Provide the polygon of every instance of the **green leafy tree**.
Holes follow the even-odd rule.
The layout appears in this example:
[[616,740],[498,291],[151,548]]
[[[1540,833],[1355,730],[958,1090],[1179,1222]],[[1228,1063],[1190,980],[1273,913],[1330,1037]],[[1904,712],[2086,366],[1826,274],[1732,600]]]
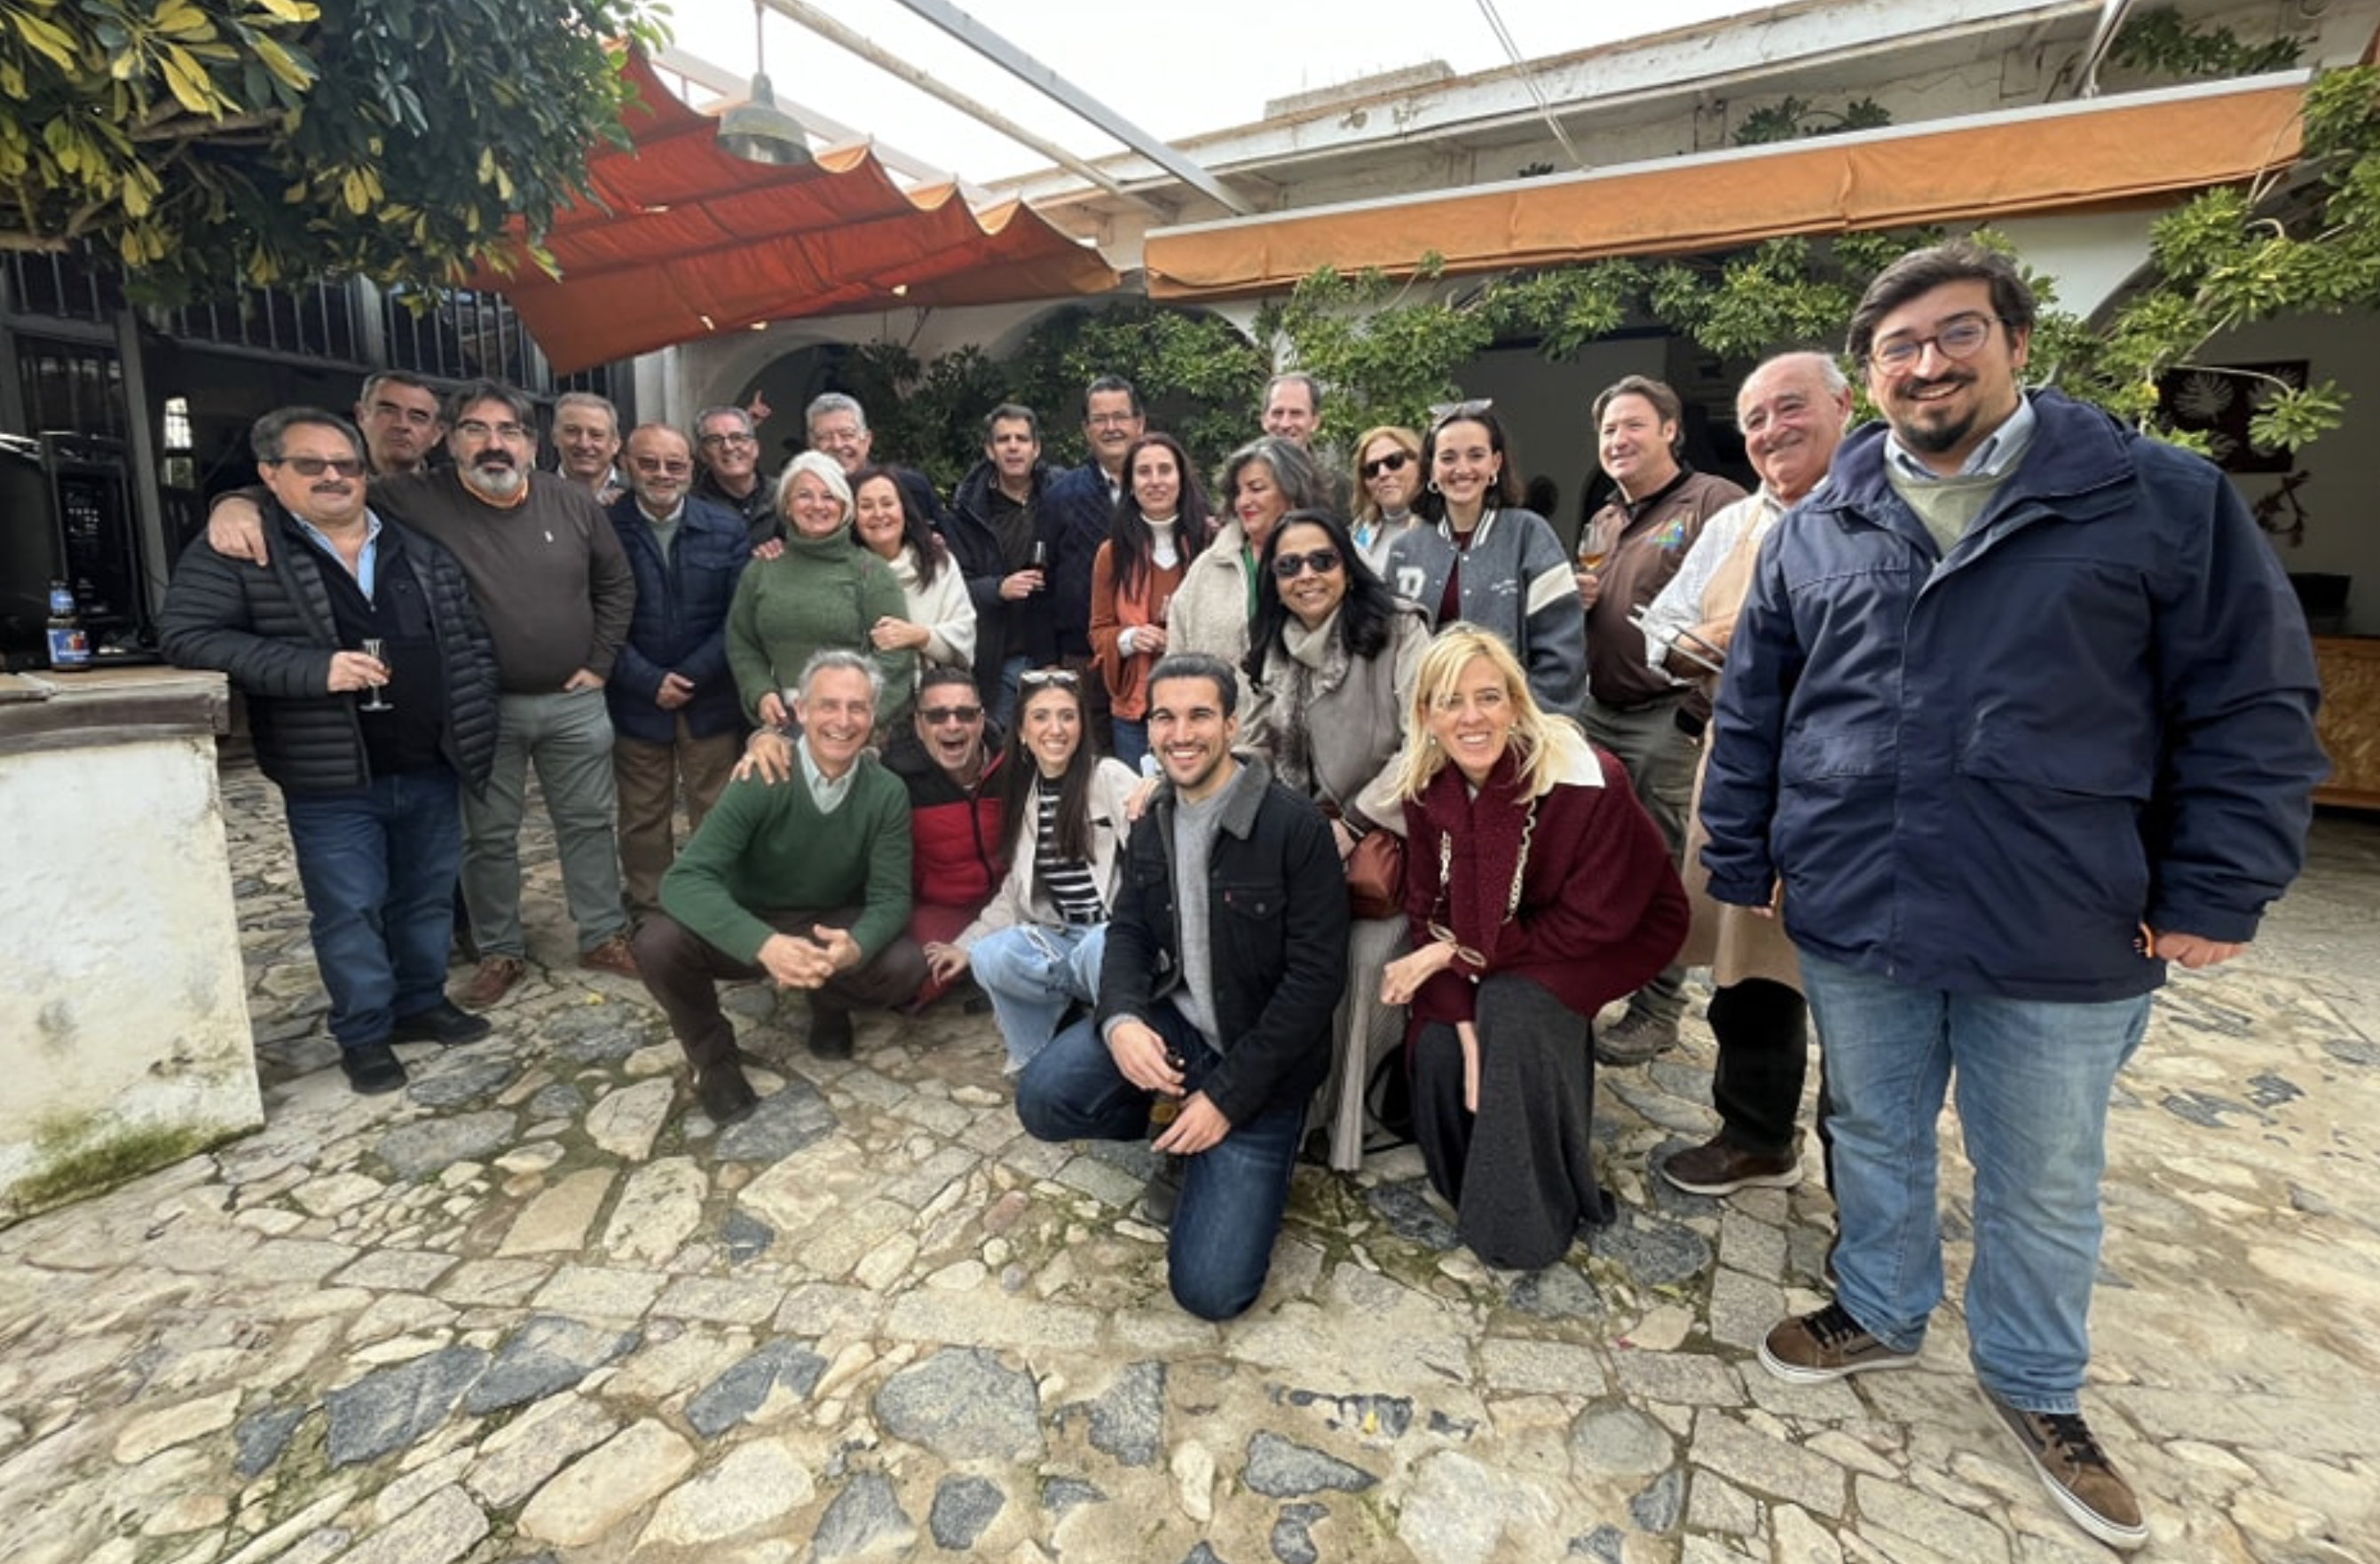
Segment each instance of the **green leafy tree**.
[[1201,464],[1211,464],[1251,434],[1269,359],[1257,345],[1220,316],[1129,299],[1108,307],[1062,309],[1038,322],[1014,359],[1019,401],[1034,408],[1043,419],[1045,453],[1055,465],[1078,465],[1087,458],[1080,425],[1085,387],[1097,376],[1112,373],[1130,381],[1143,397],[1149,428],[1173,433]]
[[660,24],[624,0],[0,0],[0,249],[57,252],[79,246],[119,263],[135,296],[162,303],[335,273],[435,288],[498,258],[508,223],[518,218],[534,246],[557,209],[583,194],[589,149],[626,141],[624,42],[661,43]]

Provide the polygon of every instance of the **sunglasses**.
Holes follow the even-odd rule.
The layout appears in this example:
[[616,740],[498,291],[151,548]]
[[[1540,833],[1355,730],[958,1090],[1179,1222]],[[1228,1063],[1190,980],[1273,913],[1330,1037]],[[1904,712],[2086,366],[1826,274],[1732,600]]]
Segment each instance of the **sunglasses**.
[[1277,556],[1272,563],[1273,573],[1278,580],[1284,581],[1292,580],[1308,568],[1318,574],[1328,574],[1339,569],[1342,562],[1340,554],[1334,550],[1326,548],[1314,550],[1305,555],[1282,554]]
[[931,727],[953,723],[969,724],[982,717],[984,708],[980,705],[958,705],[934,708],[920,708],[917,715],[921,722]]
[[1362,479],[1368,482],[1386,472],[1402,471],[1411,459],[1405,452],[1398,450],[1378,458],[1362,463],[1359,470]]
[[1475,398],[1467,400],[1433,404],[1428,409],[1434,428],[1457,420],[1474,419],[1491,410],[1494,406],[1493,398]]
[[1019,685],[1027,688],[1039,688],[1052,685],[1071,689],[1079,687],[1079,677],[1075,671],[1062,668],[1043,668],[1025,671],[1019,675]]
[[327,471],[346,479],[360,477],[366,471],[366,463],[357,458],[331,458],[307,456],[276,458],[270,465],[289,468],[301,476],[309,479],[321,477]]

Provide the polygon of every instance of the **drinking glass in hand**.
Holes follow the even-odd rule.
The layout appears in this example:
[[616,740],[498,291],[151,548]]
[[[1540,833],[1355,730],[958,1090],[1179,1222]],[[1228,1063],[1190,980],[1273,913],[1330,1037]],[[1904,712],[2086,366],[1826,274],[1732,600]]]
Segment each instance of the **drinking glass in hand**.
[[[384,698],[382,685],[372,685],[370,690],[369,698],[360,703],[360,710],[378,712],[394,709],[394,703]],[[361,641],[360,648],[365,654],[385,666],[384,641],[378,638],[368,638]]]

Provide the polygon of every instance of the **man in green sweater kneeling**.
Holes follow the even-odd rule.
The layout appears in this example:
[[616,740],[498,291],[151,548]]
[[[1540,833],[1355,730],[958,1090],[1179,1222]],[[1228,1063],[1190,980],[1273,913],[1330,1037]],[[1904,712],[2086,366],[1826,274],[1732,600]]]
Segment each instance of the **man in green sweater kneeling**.
[[915,995],[927,974],[922,950],[904,934],[910,910],[911,841],[905,788],[867,753],[881,678],[867,659],[845,650],[823,650],[802,669],[795,712],[800,729],[797,774],[772,784],[757,776],[731,783],[661,882],[661,912],[646,920],[635,938],[640,973],[688,1057],[702,1108],[716,1124],[726,1125],[750,1114],[758,1100],[739,1064],[733,1027],[718,1003],[719,982],[763,977],[810,994],[810,1051],[822,1058],[849,1058],[853,1048],[851,1008],[899,1006]]

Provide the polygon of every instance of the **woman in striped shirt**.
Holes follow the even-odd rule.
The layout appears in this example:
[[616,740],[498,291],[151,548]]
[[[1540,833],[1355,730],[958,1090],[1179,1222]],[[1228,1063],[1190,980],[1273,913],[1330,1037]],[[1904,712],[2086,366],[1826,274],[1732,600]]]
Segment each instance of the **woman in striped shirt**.
[[1013,844],[1010,871],[984,911],[952,942],[926,946],[930,971],[941,982],[969,969],[991,1002],[1014,1074],[1051,1040],[1072,1006],[1095,1004],[1107,920],[1121,876],[1123,842],[1131,829],[1125,804],[1139,780],[1128,766],[1099,755],[1085,741],[1083,700],[1078,675],[1068,669],[1028,670],[1020,678],[1022,706],[1002,770],[1002,837]]

